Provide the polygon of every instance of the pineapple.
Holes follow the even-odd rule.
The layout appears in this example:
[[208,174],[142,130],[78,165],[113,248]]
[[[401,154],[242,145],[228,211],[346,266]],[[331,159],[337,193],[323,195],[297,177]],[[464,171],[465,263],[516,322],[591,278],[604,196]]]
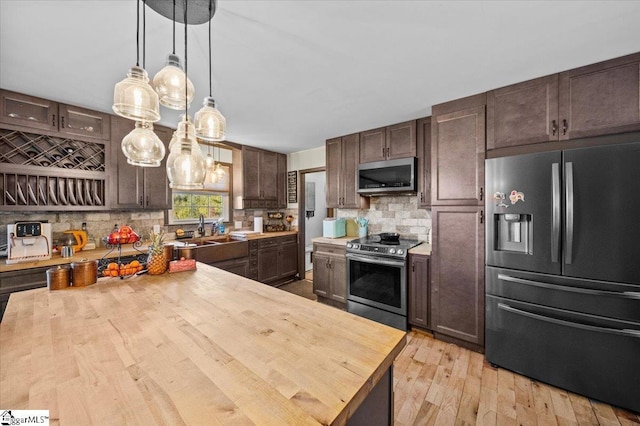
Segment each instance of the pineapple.
[[159,275],[164,273],[167,268],[167,259],[164,253],[163,245],[164,237],[164,232],[156,233],[151,231],[149,236],[151,244],[149,247],[147,265],[147,270],[150,275]]

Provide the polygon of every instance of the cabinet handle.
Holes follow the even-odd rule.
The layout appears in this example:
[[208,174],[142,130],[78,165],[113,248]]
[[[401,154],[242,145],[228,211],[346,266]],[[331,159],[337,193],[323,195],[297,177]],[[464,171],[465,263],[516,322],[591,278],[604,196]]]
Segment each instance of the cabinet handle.
[[389,157],[390,153],[390,148],[387,147],[386,152],[386,156]]
[[52,126],[56,126],[56,114],[52,114]]
[[479,193],[479,200],[482,201],[483,201],[483,195],[484,197],[483,188],[481,185]]
[[556,120],[553,120],[552,123],[552,135],[556,135],[557,129],[557,125]]
[[59,117],[61,118],[61,128],[63,128],[64,130],[65,126],[65,121],[64,116]]
[[143,197],[141,194],[139,201],[139,205],[142,206],[143,206]]
[[385,149],[383,146],[382,151],[382,156],[384,159],[385,155]]
[[422,192],[420,192],[420,201],[423,202],[424,200],[424,193]]
[[412,272],[415,272],[415,262],[412,262]]
[[566,135],[568,126],[567,125],[567,120],[565,119],[563,119],[563,135]]
[[149,204],[149,197],[147,194],[146,199],[146,205],[148,208]]
[[484,222],[484,214],[483,210],[480,210],[480,224],[483,224]]

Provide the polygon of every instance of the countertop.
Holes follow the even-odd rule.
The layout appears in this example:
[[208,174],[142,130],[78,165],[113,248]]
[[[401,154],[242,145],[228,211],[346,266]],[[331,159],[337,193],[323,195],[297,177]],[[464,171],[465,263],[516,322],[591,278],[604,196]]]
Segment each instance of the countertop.
[[[313,244],[314,243],[332,244],[337,245],[346,246],[347,242],[357,238],[358,237],[349,237],[331,238],[321,237],[317,237],[312,239]],[[417,246],[410,249],[409,254],[427,255],[431,255],[432,249],[432,245],[424,242]]]
[[125,279],[101,278],[92,286],[52,291],[42,288],[12,294],[0,328],[0,399],[3,407],[15,409],[49,409],[51,419],[59,419],[59,424],[229,424],[343,424],[356,409],[390,366],[407,341],[404,332],[224,271],[198,262],[197,270],[157,276],[143,275]]
[[[54,253],[51,259],[11,264],[6,264],[6,259],[0,262],[0,272],[4,272],[21,270],[33,268],[54,266],[68,264],[76,261],[85,260],[98,260],[104,257],[111,258],[115,258],[119,255],[117,248],[111,251],[102,247],[92,250],[83,250],[75,253],[73,257],[63,258],[59,253]],[[297,231],[284,231],[280,232],[271,232],[259,234],[249,234],[247,240],[270,238],[297,234]],[[121,247],[123,256],[140,254],[140,252],[133,248],[132,244],[126,244]],[[149,243],[144,241],[139,248],[143,253],[147,252]],[[171,240],[166,243],[181,244],[187,242],[186,240]]]

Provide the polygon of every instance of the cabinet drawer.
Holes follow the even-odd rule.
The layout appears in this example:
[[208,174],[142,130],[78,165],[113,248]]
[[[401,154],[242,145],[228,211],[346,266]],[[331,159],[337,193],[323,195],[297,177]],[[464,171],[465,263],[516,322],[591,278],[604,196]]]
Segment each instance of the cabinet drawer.
[[276,246],[280,243],[279,242],[277,238],[267,238],[263,239],[259,239],[258,245],[259,249],[267,248]]
[[288,235],[290,236],[279,237],[278,240],[280,244],[290,244],[297,243],[297,235]]
[[327,253],[331,254],[344,255],[346,254],[346,249],[345,247],[332,244],[316,243],[314,245],[314,252]]
[[8,293],[16,291],[40,287],[45,287],[47,284],[46,273],[47,267],[40,268],[36,268],[14,271],[0,273],[0,293]]

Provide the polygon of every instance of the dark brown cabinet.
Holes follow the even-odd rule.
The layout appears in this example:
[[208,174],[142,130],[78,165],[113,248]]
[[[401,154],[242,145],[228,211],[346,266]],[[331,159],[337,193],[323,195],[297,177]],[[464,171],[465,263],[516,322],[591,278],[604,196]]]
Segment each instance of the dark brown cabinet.
[[409,273],[408,290],[408,322],[413,325],[427,329],[431,329],[430,314],[430,285],[429,256],[423,255],[415,255],[411,254],[409,257],[409,265],[410,269]]
[[287,156],[284,154],[277,154],[277,208],[287,208],[287,202],[288,204],[287,195]]
[[173,131],[163,126],[154,126],[154,131],[165,145],[166,153],[160,167],[138,167],[128,164],[121,147],[121,141],[134,127],[134,121],[115,116],[112,119],[112,127],[111,132],[113,141],[111,145],[111,176],[109,180],[111,207],[122,209],[166,209],[171,208],[171,192],[166,172],[166,159],[168,155],[168,147]]
[[482,349],[484,342],[484,210],[476,206],[444,206],[432,208],[433,251],[431,257],[431,326],[436,336],[448,336],[462,342],[470,343],[471,349]]
[[343,308],[346,306],[347,288],[346,263],[346,252],[345,248],[337,245],[331,244],[314,243],[313,258],[313,291],[317,295],[320,302],[327,303]]
[[361,208],[368,207],[368,200],[358,194],[357,189],[357,169],[359,157],[359,133],[332,139],[326,141],[326,204],[328,208]]
[[417,146],[418,168],[418,199],[419,207],[431,207],[431,117],[426,117],[417,121]]
[[389,126],[360,133],[359,162],[364,163],[401,158],[414,157],[417,155],[416,139],[416,120],[410,121]]
[[44,131],[52,135],[58,134],[80,139],[87,138],[106,140],[110,139],[110,115],[96,111],[74,106],[59,103],[44,99],[18,93],[2,90],[0,94],[0,122],[10,125],[23,127],[32,131]]
[[619,58],[520,83],[491,91],[487,93],[487,148],[491,150],[543,142],[565,140],[640,130],[640,53]]
[[292,279],[297,275],[298,271],[297,251],[298,253],[297,235],[290,235],[282,237],[266,238],[258,240],[258,281],[271,285],[275,285],[287,280]]
[[9,298],[12,293],[47,286],[46,270],[50,267],[39,267],[37,268],[31,268],[22,270],[10,271],[0,273],[0,321],[1,321],[8,303]]
[[485,120],[485,110],[486,94],[481,94],[434,106],[431,122],[431,189],[431,205],[484,205]]
[[278,199],[279,194],[283,194],[284,189],[279,189],[278,186],[285,183],[284,179],[278,177],[282,172],[283,165],[286,175],[286,158],[279,158],[280,154],[242,145],[242,149],[233,149],[233,165],[234,175],[239,177],[233,181],[234,191],[234,197],[237,199],[235,209],[279,208],[282,201]]

